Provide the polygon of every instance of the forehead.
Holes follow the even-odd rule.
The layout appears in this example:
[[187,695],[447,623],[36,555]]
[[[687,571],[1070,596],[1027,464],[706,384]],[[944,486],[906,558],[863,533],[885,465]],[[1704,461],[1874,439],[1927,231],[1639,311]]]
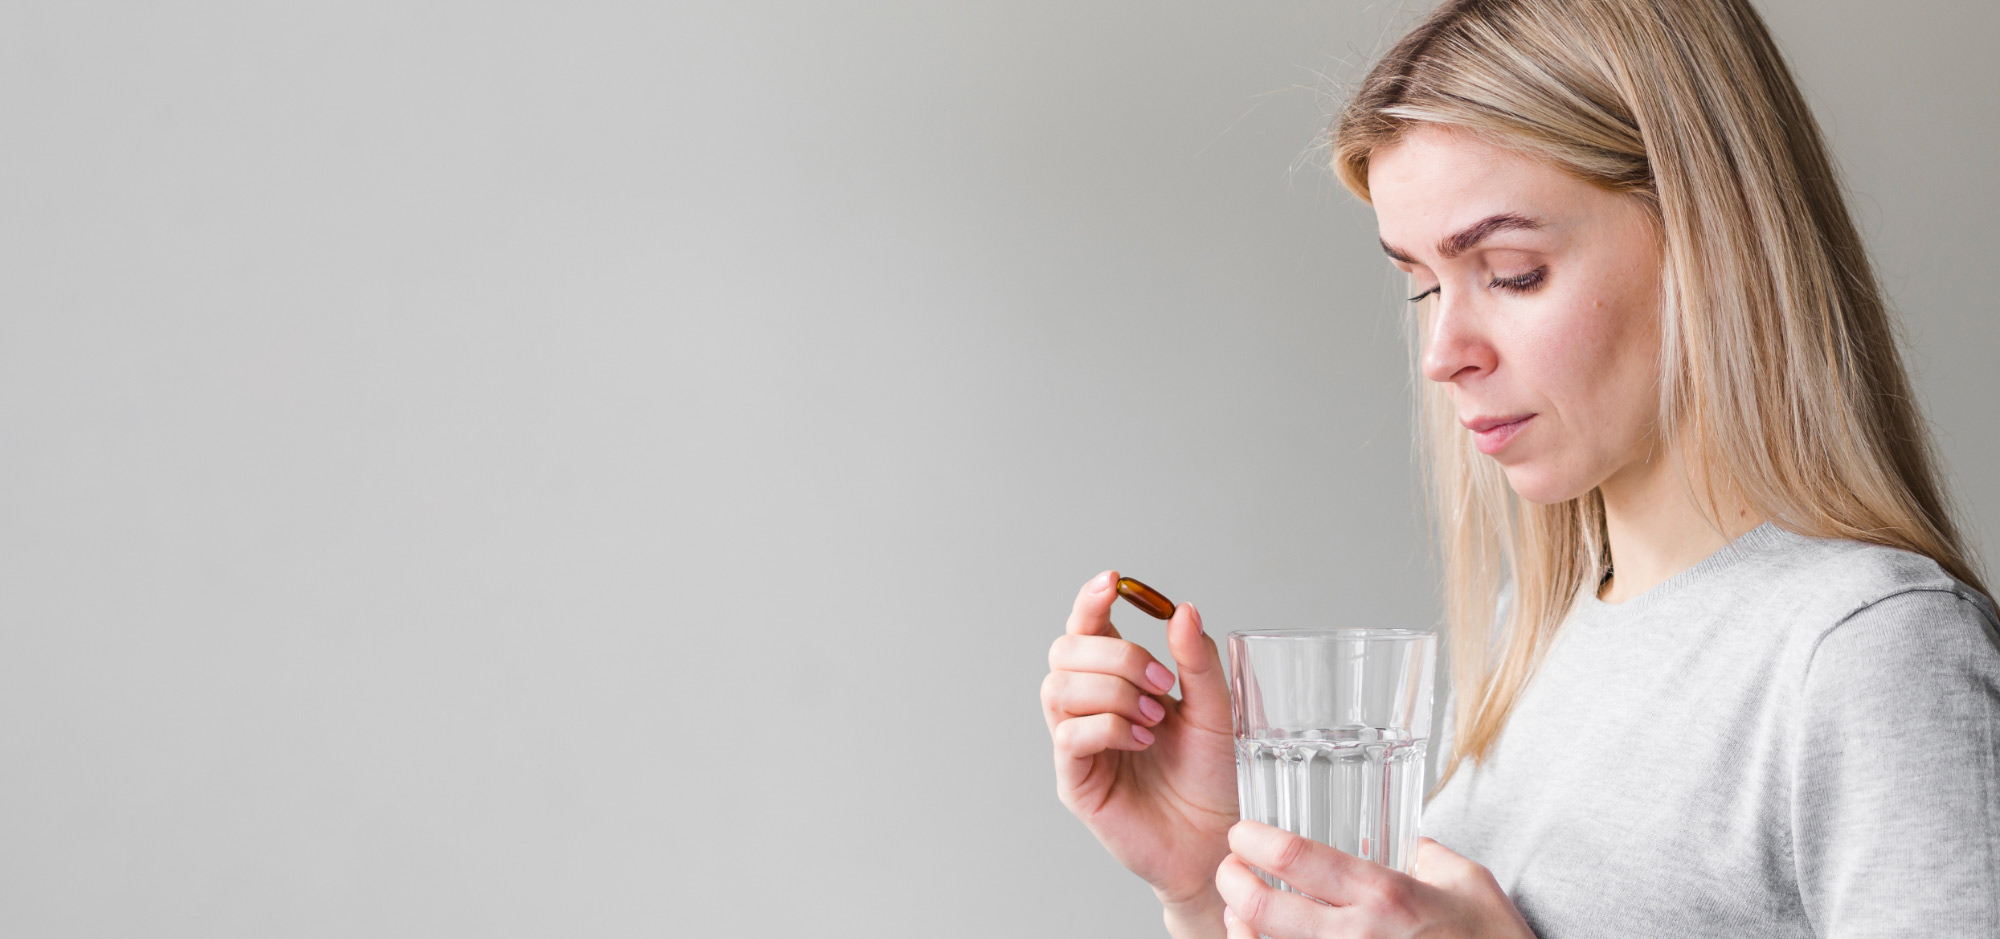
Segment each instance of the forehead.
[[1406,132],[1397,142],[1373,151],[1369,160],[1369,189],[1383,241],[1409,250],[1420,250],[1445,234],[1494,214],[1510,213],[1550,220],[1570,215],[1595,189],[1546,163],[1494,145],[1468,133],[1434,125],[1420,125]]

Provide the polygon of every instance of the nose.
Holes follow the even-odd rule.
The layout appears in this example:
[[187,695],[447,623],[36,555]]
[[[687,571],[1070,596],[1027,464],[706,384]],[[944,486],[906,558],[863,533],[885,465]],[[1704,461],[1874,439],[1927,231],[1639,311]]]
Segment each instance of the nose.
[[1497,363],[1495,351],[1484,330],[1476,311],[1464,304],[1449,300],[1441,295],[1430,302],[1425,325],[1421,364],[1423,373],[1428,379],[1438,382],[1461,382],[1493,370]]

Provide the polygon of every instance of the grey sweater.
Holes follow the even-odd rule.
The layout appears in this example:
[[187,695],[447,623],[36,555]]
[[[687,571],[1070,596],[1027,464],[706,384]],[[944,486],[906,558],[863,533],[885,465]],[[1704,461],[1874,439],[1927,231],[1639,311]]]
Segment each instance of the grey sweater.
[[1423,833],[1492,870],[1541,939],[1577,937],[2000,937],[2000,625],[1990,602],[1919,555],[1860,543],[1805,538],[1768,524],[1628,603],[1606,605],[1587,591],[1561,629],[1487,761],[1466,764],[1423,810]]

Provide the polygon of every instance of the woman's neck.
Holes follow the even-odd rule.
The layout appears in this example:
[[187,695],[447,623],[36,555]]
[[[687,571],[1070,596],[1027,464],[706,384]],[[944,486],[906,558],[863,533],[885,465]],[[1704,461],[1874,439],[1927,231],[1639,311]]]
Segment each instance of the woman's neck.
[[1699,485],[1692,485],[1675,460],[1658,458],[1626,466],[1598,487],[1604,502],[1613,573],[1599,588],[1598,597],[1606,603],[1621,603],[1633,599],[1719,550],[1764,521],[1728,486],[1717,486],[1715,522],[1702,511],[1696,500]]

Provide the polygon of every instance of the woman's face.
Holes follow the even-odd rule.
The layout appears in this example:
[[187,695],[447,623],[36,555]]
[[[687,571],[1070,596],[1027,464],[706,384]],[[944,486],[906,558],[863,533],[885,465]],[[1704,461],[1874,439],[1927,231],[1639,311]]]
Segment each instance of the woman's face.
[[1574,498],[1623,474],[1646,476],[1656,442],[1660,343],[1660,250],[1651,216],[1636,200],[1589,185],[1544,163],[1435,125],[1419,125],[1370,155],[1368,181],[1384,248],[1424,296],[1421,366],[1425,377],[1443,385],[1467,434],[1504,469],[1513,489],[1529,501],[1546,504]]

